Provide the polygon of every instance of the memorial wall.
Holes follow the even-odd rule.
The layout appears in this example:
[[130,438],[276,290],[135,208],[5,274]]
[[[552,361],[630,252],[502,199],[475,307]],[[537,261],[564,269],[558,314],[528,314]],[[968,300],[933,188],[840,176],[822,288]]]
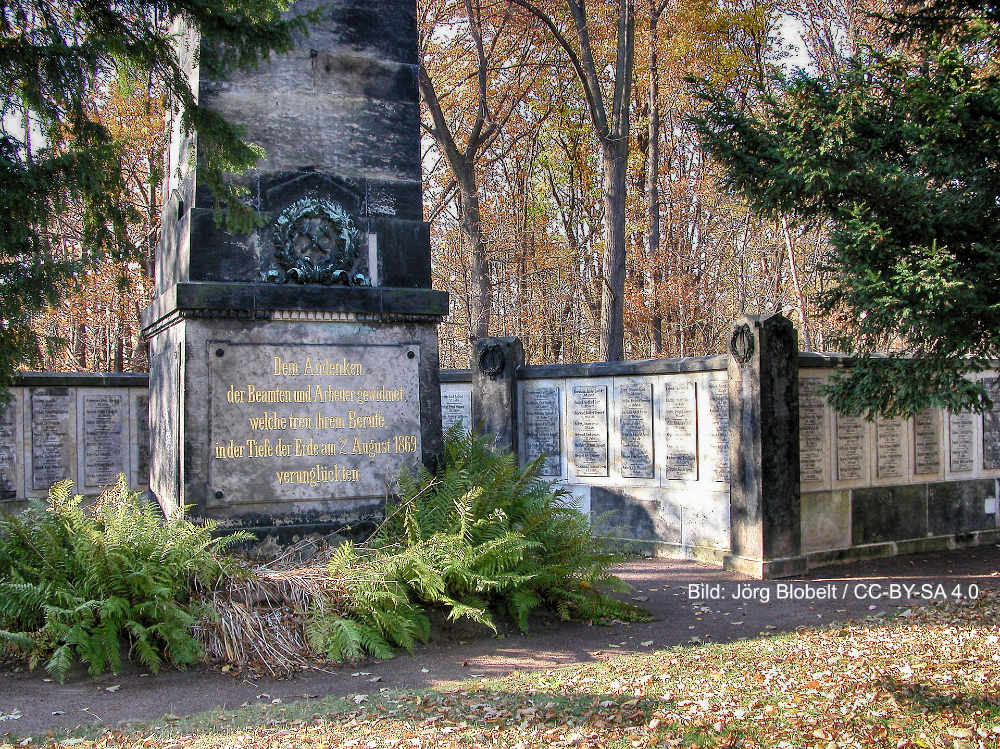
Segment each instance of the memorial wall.
[[[719,563],[729,543],[729,402],[725,356],[651,362],[531,367],[518,368],[516,420],[519,457],[524,464],[538,460],[540,476],[559,482],[571,493],[578,507],[593,516],[596,532],[616,538],[654,544],[658,553],[702,557]],[[472,374],[442,373],[442,417],[445,428],[454,423],[472,424]]]
[[0,406],[0,504],[46,495],[50,485],[65,479],[72,479],[79,493],[96,494],[115,482],[123,472],[134,488],[147,489],[149,470],[148,381],[145,375],[22,375],[10,392],[11,398],[6,406]]
[[[856,557],[885,555],[989,540],[998,533],[997,484],[1000,474],[1000,398],[994,396],[995,409],[980,415],[929,409],[911,419],[878,417],[871,421],[836,413],[826,402],[821,391],[837,367],[849,366],[843,357],[802,354],[799,375],[799,425],[802,514],[802,550],[820,560],[847,561]],[[999,394],[996,374],[979,375],[990,392]]]

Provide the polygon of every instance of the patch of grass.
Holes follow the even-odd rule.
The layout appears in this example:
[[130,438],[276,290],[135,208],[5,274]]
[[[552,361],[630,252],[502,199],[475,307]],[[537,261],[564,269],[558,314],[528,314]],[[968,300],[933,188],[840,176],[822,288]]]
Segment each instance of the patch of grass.
[[554,746],[627,747],[668,746],[774,747],[975,747],[1000,745],[1000,599],[995,592],[985,599],[914,609],[890,620],[867,620],[728,644],[681,647],[540,672],[440,685],[435,690],[394,692],[336,700],[326,699],[208,713],[174,721],[162,720],[144,728],[93,735],[80,746],[109,747],[283,747],[531,747]]

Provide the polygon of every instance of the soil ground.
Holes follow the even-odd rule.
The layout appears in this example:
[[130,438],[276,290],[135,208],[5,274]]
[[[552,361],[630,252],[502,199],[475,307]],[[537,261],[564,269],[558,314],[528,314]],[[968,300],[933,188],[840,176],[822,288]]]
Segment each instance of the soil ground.
[[[246,703],[348,695],[400,688],[429,688],[445,682],[505,674],[515,670],[544,669],[692,642],[725,642],[865,616],[884,616],[911,605],[929,605],[934,597],[975,594],[976,588],[1000,588],[1000,546],[892,558],[818,570],[803,578],[762,582],[688,561],[649,559],[623,564],[616,572],[636,589],[630,597],[653,614],[654,622],[601,626],[541,620],[531,634],[493,638],[480,633],[453,631],[449,637],[390,660],[331,666],[282,679],[253,679],[209,669],[165,672],[153,677],[136,670],[97,679],[79,673],[60,686],[42,672],[0,672],[0,717],[20,713],[20,719],[0,722],[0,735],[8,731],[18,735],[69,730],[81,724],[114,725],[132,721],[150,721],[166,714],[187,715],[217,707],[231,709]],[[890,588],[893,584],[915,586],[908,590]],[[751,598],[734,599],[736,592]],[[706,592],[720,597],[707,600]]]

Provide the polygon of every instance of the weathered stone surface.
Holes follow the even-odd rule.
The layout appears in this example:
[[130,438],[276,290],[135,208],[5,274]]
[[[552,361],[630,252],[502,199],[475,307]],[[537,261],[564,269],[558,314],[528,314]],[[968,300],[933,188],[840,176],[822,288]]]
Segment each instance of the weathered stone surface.
[[83,390],[78,393],[77,413],[82,449],[80,472],[81,488],[87,492],[97,491],[115,483],[119,474],[124,473],[129,476],[129,444],[128,393],[123,390],[96,391]]
[[472,415],[472,386],[464,384],[442,384],[441,396],[442,410],[442,430],[446,431],[455,424],[460,424],[462,429],[467,432],[471,430],[473,422]]
[[902,479],[906,473],[905,423],[902,418],[886,418],[878,417],[875,423],[876,474],[879,479]]
[[731,415],[729,395],[729,387],[725,381],[712,381],[709,385],[707,395],[707,419],[704,423],[704,429],[699,429],[699,462],[702,467],[707,466],[709,471],[707,479],[716,482],[731,481],[731,451],[730,446],[731,434],[730,421]]
[[138,487],[148,487],[151,464],[151,455],[149,419],[149,395],[147,391],[130,391],[130,399],[132,406],[131,418],[133,439],[132,444],[132,485]]
[[867,423],[862,417],[848,416],[839,413],[835,415],[836,435],[836,457],[837,481],[848,482],[860,481],[866,479],[867,445],[868,440],[867,429]]
[[975,415],[969,412],[948,413],[949,449],[949,467],[951,473],[967,473],[975,470]]
[[622,478],[651,479],[656,477],[654,446],[653,409],[653,383],[649,381],[616,381],[615,409],[619,440],[619,471]]
[[209,500],[211,505],[382,497],[392,493],[396,478],[403,469],[414,470],[422,456],[418,382],[419,347],[415,345],[246,344],[228,340],[209,340],[210,438]]
[[939,482],[928,485],[928,513],[929,533],[936,535],[958,533],[997,528],[996,512],[986,513],[986,499],[996,496],[996,482],[992,480],[973,480],[969,481]]
[[825,383],[825,378],[815,377],[800,377],[799,383],[800,395],[800,450],[801,478],[803,483],[824,484],[828,478],[827,467],[830,453],[826,403],[820,389]]
[[672,503],[661,501],[661,492],[655,489],[642,491],[594,486],[590,488],[592,513],[597,523],[593,529],[596,534],[611,537],[658,541],[680,545],[682,541],[680,508]]
[[486,338],[476,340],[473,345],[472,363],[473,376],[472,399],[473,421],[476,433],[490,436],[496,449],[517,452],[521,447],[518,438],[519,423],[518,418],[519,409],[518,398],[517,371],[524,361],[523,346],[518,338]]
[[916,485],[854,489],[852,500],[852,540],[854,545],[915,538],[926,536],[928,531],[927,514],[927,485]]
[[23,454],[23,436],[21,431],[23,422],[22,409],[22,395],[19,390],[10,393],[10,400],[6,406],[0,404],[0,500],[11,500],[23,495],[23,468],[21,455]]
[[36,388],[29,391],[30,411],[30,468],[29,493],[37,495],[46,493],[53,484],[66,478],[76,480],[76,405],[73,393],[69,388]]
[[1000,377],[988,377],[983,379],[983,384],[993,403],[993,407],[982,414],[982,464],[984,470],[995,470],[1000,469]]
[[914,475],[938,474],[941,469],[941,452],[940,448],[941,432],[941,411],[937,409],[927,409],[917,414],[913,421],[914,449]]
[[735,324],[730,346],[729,389],[731,476],[730,474],[732,555],[764,564],[773,559],[800,557],[801,551],[798,348],[797,335],[791,321],[779,315],[767,317],[745,317]]
[[529,463],[541,457],[540,475],[550,477],[562,476],[561,391],[556,384],[532,384],[523,388],[520,402],[521,454],[523,462]]
[[569,424],[571,432],[570,453],[571,469],[576,476],[595,477],[607,477],[609,473],[609,430],[608,397],[609,388],[607,384],[575,384],[570,386],[568,400]]
[[852,540],[851,505],[851,490],[846,490],[832,491],[803,492],[801,496],[802,502],[802,549],[803,553],[845,548],[851,546]]
[[697,431],[697,387],[695,381],[679,378],[670,378],[664,385],[664,394],[662,404],[662,416],[664,431],[664,443],[662,448],[663,476],[665,480],[682,480],[693,481],[698,479]]

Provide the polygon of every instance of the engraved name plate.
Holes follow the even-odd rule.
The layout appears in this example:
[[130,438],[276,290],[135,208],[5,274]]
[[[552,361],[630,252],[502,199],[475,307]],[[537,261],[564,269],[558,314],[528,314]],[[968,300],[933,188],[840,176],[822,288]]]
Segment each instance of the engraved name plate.
[[135,482],[140,485],[148,485],[150,472],[150,460],[151,450],[149,420],[149,395],[140,395],[135,397],[135,431],[137,443],[136,452]]
[[904,421],[900,418],[885,419],[880,417],[876,419],[876,468],[878,478],[902,478],[905,474],[904,427]]
[[572,458],[576,475],[591,477],[607,477],[609,473],[608,444],[608,389],[606,385],[573,385],[570,390],[570,419],[572,427]]
[[927,409],[915,415],[914,420],[914,473],[919,475],[928,474],[937,474],[940,470],[940,411],[936,409]]
[[6,406],[0,405],[0,499],[14,499],[18,493],[17,481],[18,471],[17,419],[20,415],[18,407],[19,398],[16,394]]
[[83,397],[84,485],[89,488],[103,487],[114,483],[118,475],[125,471],[125,451],[127,446],[123,438],[125,423],[124,411],[126,400],[124,394],[97,394],[87,393]]
[[706,424],[706,447],[709,454],[712,467],[711,480],[718,482],[728,481],[730,471],[729,448],[729,416],[728,383],[724,381],[713,381],[710,385],[710,395],[708,403],[708,424]]
[[460,424],[465,432],[471,431],[472,419],[472,396],[471,389],[461,388],[442,388],[441,397],[442,428],[446,431],[456,424]]
[[71,423],[74,398],[68,388],[32,389],[30,399],[32,447],[31,452],[31,488],[36,491],[45,491],[58,481],[72,477],[73,452],[72,447],[75,442]]
[[983,469],[988,470],[1000,469],[1000,378],[994,377],[983,378],[983,385],[993,402],[993,407],[982,414],[983,426],[982,444],[983,454]]
[[697,392],[696,383],[692,381],[682,381],[665,383],[662,415],[664,426],[664,478],[676,480],[696,480],[698,476],[697,445]]
[[524,459],[529,463],[544,455],[541,465],[541,476],[561,476],[561,452],[559,390],[556,386],[527,387],[524,392]]
[[949,461],[950,471],[956,473],[971,472],[974,468],[974,454],[975,426],[974,415],[970,412],[960,412],[958,413],[949,413],[948,421],[949,425]]
[[846,416],[838,414],[836,418],[837,462],[837,478],[841,481],[853,481],[862,479],[864,475],[866,428],[866,423],[863,418]]
[[825,401],[821,392],[824,381],[819,378],[804,378],[799,380],[800,404],[800,473],[802,482],[826,482],[826,460],[829,450]]
[[210,499],[218,503],[287,500],[319,500],[386,497],[401,471],[414,469],[420,462],[421,440],[418,382],[419,349],[415,345],[249,344],[214,341],[208,347],[211,394],[210,429]]
[[652,383],[630,383],[620,383],[617,387],[617,404],[621,442],[620,458],[621,474],[623,478],[654,478],[655,472],[653,437],[653,414]]

